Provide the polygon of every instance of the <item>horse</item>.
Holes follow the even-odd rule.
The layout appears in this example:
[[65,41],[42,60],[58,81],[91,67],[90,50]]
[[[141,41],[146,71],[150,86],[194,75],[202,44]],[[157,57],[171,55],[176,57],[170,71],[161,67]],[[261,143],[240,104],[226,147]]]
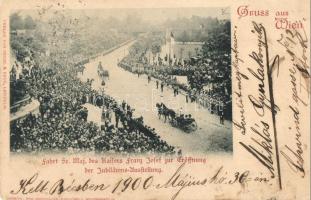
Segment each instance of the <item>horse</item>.
[[158,108],[158,112],[159,120],[163,114],[164,118],[164,122],[166,122],[167,118],[169,118],[171,120],[175,118],[176,114],[174,110],[167,108],[162,102],[161,104],[157,103],[156,106]]
[[162,115],[163,115],[163,111],[162,104],[156,103],[156,105],[158,112],[158,116],[160,120]]
[[166,114],[171,120],[175,118],[176,116],[176,114],[174,110],[172,109],[167,108],[166,113]]

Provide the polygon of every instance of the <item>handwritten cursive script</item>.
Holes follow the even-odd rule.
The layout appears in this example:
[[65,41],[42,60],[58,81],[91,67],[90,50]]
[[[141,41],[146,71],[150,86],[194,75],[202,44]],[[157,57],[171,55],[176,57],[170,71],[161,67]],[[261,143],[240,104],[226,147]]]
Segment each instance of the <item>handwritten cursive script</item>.
[[94,183],[89,177],[84,180],[78,180],[72,176],[70,179],[62,178],[55,180],[57,181],[46,180],[39,177],[39,172],[27,178],[20,180],[18,186],[10,191],[11,196],[20,194],[25,195],[36,193],[39,193],[53,195],[58,195],[66,193],[85,192],[105,192],[113,194],[117,194],[139,190],[147,190],[152,189],[156,190],[165,189],[172,189],[176,190],[170,199],[175,200],[186,188],[195,187],[204,187],[208,185],[217,185],[224,184],[228,185],[239,184],[242,186],[251,181],[266,184],[264,183],[269,183],[269,178],[256,176],[252,177],[249,170],[241,171],[235,171],[232,173],[228,173],[223,166],[218,167],[215,171],[205,177],[198,177],[185,171],[186,163],[182,163],[172,174],[168,174],[168,178],[163,180],[163,176],[161,181],[157,183],[156,177],[152,175],[148,177],[122,177],[114,183]]
[[247,80],[249,79],[245,74],[241,73],[239,64],[240,62],[244,63],[244,62],[239,56],[238,46],[238,42],[236,33],[237,29],[237,26],[234,27],[233,40],[233,49],[232,47],[233,58],[234,58],[232,63],[236,80],[237,86],[237,90],[234,91],[234,95],[236,96],[236,104],[239,109],[240,117],[239,123],[237,120],[233,119],[233,123],[236,128],[241,131],[242,135],[246,135],[246,125],[245,112],[243,100],[242,87],[242,80]]
[[[249,67],[248,70],[252,76],[258,83],[258,90],[256,95],[250,94],[248,98],[256,113],[260,117],[264,117],[267,111],[271,113],[272,123],[272,131],[270,128],[271,126],[267,121],[261,120],[250,128],[254,133],[251,137],[250,144],[245,144],[245,142],[239,142],[242,146],[258,160],[270,173],[272,178],[274,178],[276,173],[274,159],[276,160],[277,169],[277,173],[279,181],[279,187],[282,188],[281,181],[281,176],[279,162],[279,158],[277,136],[275,116],[278,111],[280,111],[279,107],[275,104],[273,94],[273,85],[272,74],[274,70],[279,68],[279,55],[277,55],[273,58],[271,64],[270,62],[269,47],[267,41],[267,35],[265,27],[261,24],[257,24],[256,22],[252,22],[253,26],[253,30],[251,32],[255,34],[257,38],[257,51],[252,51],[248,56],[256,63],[257,68]],[[275,151],[273,148],[273,138],[274,140]]]
[[[303,178],[305,175],[304,163],[303,154],[304,154],[302,141],[301,122],[301,114],[300,107],[306,108],[308,105],[307,100],[303,99],[303,94],[308,97],[310,92],[309,88],[310,82],[310,78],[309,67],[307,63],[307,58],[306,54],[308,46],[308,39],[303,29],[304,34],[300,33],[299,30],[285,30],[285,34],[281,34],[281,38],[277,40],[280,45],[284,47],[291,64],[288,70],[290,79],[292,95],[292,103],[289,104],[288,108],[291,113],[291,117],[294,125],[290,125],[288,128],[290,134],[294,136],[294,144],[291,143],[292,140],[286,144],[284,146],[281,152],[281,154],[285,159],[290,168],[296,173],[300,174]],[[298,81],[300,78],[300,84]],[[305,90],[301,90],[302,87]],[[297,87],[300,86],[300,89]],[[301,77],[303,81],[301,81]]]

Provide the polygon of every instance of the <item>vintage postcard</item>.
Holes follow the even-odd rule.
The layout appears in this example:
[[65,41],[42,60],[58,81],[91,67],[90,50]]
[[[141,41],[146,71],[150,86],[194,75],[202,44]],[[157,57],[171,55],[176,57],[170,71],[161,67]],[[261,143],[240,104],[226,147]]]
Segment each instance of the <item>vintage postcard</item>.
[[272,1],[182,0],[0,0],[0,173],[0,199],[7,200],[237,200],[310,200],[310,1],[276,0]]

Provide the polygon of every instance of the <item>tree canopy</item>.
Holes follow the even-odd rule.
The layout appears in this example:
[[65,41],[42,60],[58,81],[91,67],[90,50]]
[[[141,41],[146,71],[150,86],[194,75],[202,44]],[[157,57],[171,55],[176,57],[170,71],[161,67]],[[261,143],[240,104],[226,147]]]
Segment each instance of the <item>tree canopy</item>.
[[13,30],[29,29],[33,29],[37,26],[36,25],[32,17],[31,16],[27,16],[24,18],[19,15],[19,13],[13,13],[10,17],[10,29]]

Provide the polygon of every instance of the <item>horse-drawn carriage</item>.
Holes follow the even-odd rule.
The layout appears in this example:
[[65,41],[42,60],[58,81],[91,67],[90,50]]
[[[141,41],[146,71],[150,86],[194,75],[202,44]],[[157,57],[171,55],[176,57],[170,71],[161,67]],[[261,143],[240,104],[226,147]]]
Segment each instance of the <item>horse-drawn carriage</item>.
[[158,115],[160,120],[163,115],[164,117],[165,123],[168,118],[170,124],[174,127],[180,128],[182,130],[188,133],[192,132],[196,130],[197,130],[197,124],[194,118],[192,118],[190,114],[188,115],[181,114],[179,115],[173,110],[165,106],[163,103],[159,104],[157,102],[156,106],[158,110]]
[[97,72],[99,76],[103,79],[107,77],[108,78],[109,78],[109,74],[108,70],[104,70],[102,65],[100,61],[99,63]]

